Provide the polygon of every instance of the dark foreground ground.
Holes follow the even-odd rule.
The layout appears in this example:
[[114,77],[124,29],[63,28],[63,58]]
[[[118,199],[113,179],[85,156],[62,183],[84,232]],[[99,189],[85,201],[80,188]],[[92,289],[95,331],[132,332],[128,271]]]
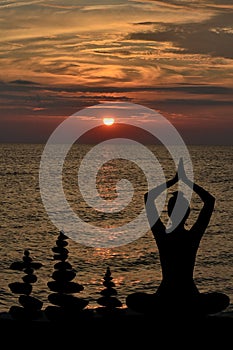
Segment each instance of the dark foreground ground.
[[143,316],[126,309],[116,314],[102,315],[96,313],[95,310],[87,310],[81,315],[70,318],[62,319],[56,318],[52,321],[47,319],[43,312],[40,319],[30,321],[13,319],[9,314],[5,313],[0,314],[0,337],[3,345],[2,349],[14,348],[31,349],[48,348],[55,349],[81,349],[94,348],[108,349],[127,348],[132,349],[136,348],[149,349],[161,349],[167,346],[177,346],[188,349],[203,348],[209,349],[213,348],[224,349],[232,348],[233,344],[233,313],[228,312],[202,317],[192,317],[188,315],[167,315],[159,316],[153,315]]

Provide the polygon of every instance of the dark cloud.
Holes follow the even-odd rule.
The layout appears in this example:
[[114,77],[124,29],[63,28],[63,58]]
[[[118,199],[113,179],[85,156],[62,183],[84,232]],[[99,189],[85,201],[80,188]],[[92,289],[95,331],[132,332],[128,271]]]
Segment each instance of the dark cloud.
[[[129,34],[128,39],[135,40],[166,42],[172,42],[174,46],[181,48],[183,53],[192,54],[206,54],[215,57],[221,57],[233,59],[233,29],[232,12],[218,15],[205,22],[199,23],[185,23],[181,24],[165,23],[154,23],[150,22],[148,23],[156,25],[156,30],[137,32]],[[137,25],[145,25],[147,22],[138,22]]]
[[201,106],[232,106],[233,108],[233,101],[232,99],[228,100],[224,100],[214,99],[213,98],[209,99],[205,98],[201,99],[191,99],[185,98],[183,99],[177,98],[173,99],[166,99],[165,103],[168,105],[168,104],[179,105],[189,105],[196,106],[194,105]]
[[233,94],[233,88],[229,87],[221,86],[216,86],[210,85],[212,86],[206,85],[192,85],[190,86],[185,85],[181,86],[169,87],[164,87],[165,90],[181,91],[189,94],[206,95],[211,94],[209,95],[222,94]]
[[210,85],[188,84],[179,84],[172,86],[165,85],[163,86],[132,87],[98,86],[72,85],[62,85],[52,86],[48,85],[40,84],[34,81],[22,80],[17,80],[7,83],[0,80],[0,93],[6,95],[8,91],[12,94],[12,91],[25,91],[25,96],[28,96],[29,92],[33,90],[33,94],[36,92],[46,94],[48,98],[50,93],[52,98],[60,97],[63,95],[56,95],[59,93],[92,93],[96,95],[100,94],[117,93],[143,92],[172,92],[170,93],[180,92],[186,94],[190,94],[197,95],[199,100],[199,95],[233,95],[233,87],[230,87],[218,85]]
[[[181,92],[189,94],[203,95],[233,94],[233,87],[220,86],[208,85],[194,85],[178,84],[174,86],[160,86],[154,87],[150,86],[146,87],[105,87],[97,87],[91,86],[93,87],[81,86],[65,86],[65,90],[69,92],[76,92],[83,91],[81,92],[106,93],[112,93],[116,92],[118,93],[141,92],[145,91],[152,92]],[[64,87],[54,87],[54,90],[59,91],[64,90]]]
[[39,83],[32,81],[27,80],[23,80],[17,79],[19,80],[14,80],[10,82],[10,84],[19,85],[39,85]]
[[137,22],[132,24],[137,26],[138,24],[139,26],[142,25],[142,26],[145,25],[146,26],[150,25],[154,25],[158,22]]
[[180,6],[198,6],[203,5],[201,6],[214,5],[218,5],[223,7],[226,6],[232,6],[232,0],[199,0],[189,1],[171,0],[165,0],[167,1],[159,0],[147,0],[145,1],[158,2],[162,4],[170,4]]

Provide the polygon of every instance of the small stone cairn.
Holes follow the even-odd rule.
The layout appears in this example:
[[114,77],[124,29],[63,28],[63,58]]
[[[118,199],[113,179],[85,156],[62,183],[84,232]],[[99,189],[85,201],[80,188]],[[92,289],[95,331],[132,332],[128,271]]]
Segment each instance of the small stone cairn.
[[102,306],[96,308],[96,312],[100,314],[105,315],[111,316],[115,314],[119,314],[123,312],[123,309],[119,309],[122,307],[122,302],[116,297],[117,293],[116,289],[114,288],[116,284],[112,281],[113,279],[111,275],[111,272],[110,267],[107,267],[106,272],[103,279],[103,283],[104,289],[100,291],[101,296],[98,300],[97,298],[97,303]]
[[42,263],[37,263],[32,261],[29,250],[25,250],[23,256],[22,261],[14,262],[10,265],[10,269],[15,270],[22,271],[26,274],[22,278],[23,282],[15,282],[8,284],[8,285],[13,294],[20,294],[18,299],[20,306],[15,305],[11,306],[9,312],[12,317],[16,319],[25,320],[30,320],[37,319],[42,317],[42,310],[43,302],[36,298],[30,295],[32,291],[32,284],[37,281],[37,277],[34,273],[34,271],[42,267]]
[[68,243],[67,241],[68,237],[61,231],[56,241],[56,246],[51,249],[55,253],[53,258],[57,261],[54,266],[54,271],[52,275],[53,281],[50,281],[46,284],[53,293],[49,294],[48,299],[51,304],[45,308],[45,314],[48,319],[54,321],[72,320],[80,316],[84,312],[83,309],[88,305],[89,301],[75,296],[73,294],[81,292],[84,288],[81,284],[71,281],[76,277],[76,273],[72,267],[72,265],[67,261],[69,252],[67,248]]

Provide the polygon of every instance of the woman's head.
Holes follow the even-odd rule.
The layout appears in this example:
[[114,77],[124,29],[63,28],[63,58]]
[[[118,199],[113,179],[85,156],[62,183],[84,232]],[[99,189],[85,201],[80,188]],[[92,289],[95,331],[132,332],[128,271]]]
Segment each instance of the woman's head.
[[[190,209],[188,200],[185,198],[183,192],[179,191],[177,191],[172,193],[172,197],[169,199],[168,204],[168,214],[170,218],[176,203],[177,203],[177,209],[182,212],[183,216],[182,222],[185,222],[188,217],[190,213]],[[179,194],[179,199],[178,197]]]

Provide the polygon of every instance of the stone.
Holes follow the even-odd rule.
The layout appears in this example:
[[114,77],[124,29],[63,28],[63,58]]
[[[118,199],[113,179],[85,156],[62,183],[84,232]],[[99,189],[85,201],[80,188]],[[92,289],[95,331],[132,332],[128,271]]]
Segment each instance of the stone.
[[72,295],[69,295],[57,293],[53,293],[48,296],[48,299],[52,304],[64,307],[65,308],[73,308],[81,310],[82,309],[88,305],[88,301],[84,299],[78,298]]
[[32,286],[28,283],[16,282],[14,282],[9,284],[9,287],[12,292],[16,294],[24,294],[28,295],[30,294],[32,290]]
[[60,283],[59,283],[56,281],[49,281],[47,284],[50,290],[53,291],[61,293],[78,293],[84,289],[85,288],[81,285],[77,283],[73,282],[67,282],[66,284]]
[[25,295],[21,295],[19,298],[19,302],[25,309],[33,311],[40,310],[41,310],[42,306],[43,306],[43,302],[42,302],[36,298],[35,298],[31,296]]
[[75,278],[76,274],[74,271],[70,270],[57,270],[59,271],[54,271],[52,275],[52,278],[57,281],[66,282],[73,280]]

